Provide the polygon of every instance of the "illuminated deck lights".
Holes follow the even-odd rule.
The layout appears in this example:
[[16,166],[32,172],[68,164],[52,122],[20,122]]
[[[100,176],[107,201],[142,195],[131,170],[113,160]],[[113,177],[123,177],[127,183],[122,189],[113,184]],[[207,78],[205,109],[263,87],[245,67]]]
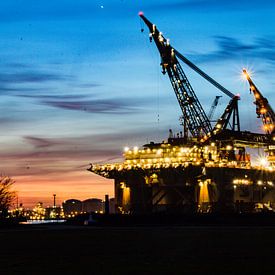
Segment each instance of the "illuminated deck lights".
[[252,183],[250,180],[246,179],[234,179],[233,182],[234,185],[248,185]]
[[[250,162],[250,157],[248,157],[244,160],[231,160],[226,157],[226,155],[221,154],[220,147],[219,149],[213,141],[211,144],[203,146],[194,145],[187,147],[173,145],[166,143],[156,144],[154,148],[149,148],[145,147],[139,150],[137,146],[136,146],[131,149],[128,147],[123,148],[125,152],[124,154],[125,160],[120,163],[115,163],[99,165],[92,165],[90,170],[101,175],[107,176],[110,171],[119,171],[135,169],[152,169],[169,168],[186,167],[190,165],[198,166],[202,165],[206,167],[218,167],[248,169],[254,168],[260,170],[272,171],[274,170],[267,158],[259,159],[257,166],[252,166]],[[239,179],[232,184],[236,185],[241,184],[248,184],[248,179],[246,174],[245,176],[245,180]],[[223,148],[224,152],[237,149],[229,144]]]

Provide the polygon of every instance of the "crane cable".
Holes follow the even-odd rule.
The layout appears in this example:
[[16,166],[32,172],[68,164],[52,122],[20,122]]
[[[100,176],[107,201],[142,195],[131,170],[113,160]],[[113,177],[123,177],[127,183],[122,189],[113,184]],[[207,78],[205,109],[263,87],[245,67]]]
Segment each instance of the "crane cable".
[[[160,116],[159,107],[160,97],[159,99],[160,83],[160,72],[158,68],[159,67],[156,67],[157,73],[157,126],[159,131]],[[145,41],[146,47],[148,48],[153,61],[155,64],[155,60],[153,56],[151,47],[148,46],[147,39]],[[144,33],[144,22],[140,17],[140,29],[141,33]]]

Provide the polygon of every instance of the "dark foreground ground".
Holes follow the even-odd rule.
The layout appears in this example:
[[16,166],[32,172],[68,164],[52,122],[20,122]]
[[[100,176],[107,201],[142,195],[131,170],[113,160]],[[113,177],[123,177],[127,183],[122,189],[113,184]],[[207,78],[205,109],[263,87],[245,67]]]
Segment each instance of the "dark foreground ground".
[[275,274],[275,227],[271,227],[203,226],[121,227],[92,227],[60,225],[27,225],[0,229],[0,274],[117,274]]

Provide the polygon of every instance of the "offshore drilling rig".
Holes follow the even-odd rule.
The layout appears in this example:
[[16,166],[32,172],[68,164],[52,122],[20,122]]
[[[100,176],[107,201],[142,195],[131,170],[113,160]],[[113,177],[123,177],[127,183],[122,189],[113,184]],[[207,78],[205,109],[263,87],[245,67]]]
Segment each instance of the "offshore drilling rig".
[[[169,44],[169,40],[141,13],[138,13],[149,29],[150,42],[154,41],[160,54],[161,60],[162,73],[168,76],[182,112],[183,131],[175,137],[171,130],[167,141],[160,143],[151,142],[144,145],[142,149],[136,148],[125,148],[124,163],[92,165],[88,170],[104,177],[114,179],[116,209],[117,213],[131,214],[161,212],[183,213],[210,212],[251,212],[265,210],[275,211],[275,115],[268,101],[258,89],[245,69],[243,73],[250,85],[250,91],[254,94],[257,116],[262,119],[264,134],[241,131],[238,107],[239,96],[232,93],[204,72]],[[209,117],[217,104],[218,98],[214,101],[209,115],[207,116],[180,64],[179,59],[222,92],[229,97],[229,102],[222,115],[213,127]],[[268,156],[260,160],[256,165],[252,165],[250,156],[247,152],[247,148],[263,148]]]

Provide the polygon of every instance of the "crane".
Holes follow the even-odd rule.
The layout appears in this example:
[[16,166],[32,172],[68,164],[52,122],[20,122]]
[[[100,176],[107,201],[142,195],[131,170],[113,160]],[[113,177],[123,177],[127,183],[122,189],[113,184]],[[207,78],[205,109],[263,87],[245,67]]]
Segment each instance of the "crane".
[[150,41],[154,40],[155,43],[159,51],[161,58],[161,62],[162,70],[163,74],[167,73],[169,77],[171,83],[174,90],[183,115],[185,121],[187,122],[188,128],[193,137],[199,137],[206,134],[212,130],[211,124],[200,103],[194,91],[176,57],[174,49],[170,46],[169,40],[165,39],[162,34],[155,25],[150,22],[141,12],[140,16],[148,27],[150,32]]
[[[187,123],[188,129],[193,137],[201,138],[202,137],[212,136],[213,129],[211,125],[210,121],[200,103],[180,64],[177,58],[178,58],[216,87],[232,99],[234,99],[234,108],[237,108],[237,99],[240,98],[229,91],[200,69],[170,45],[170,41],[164,37],[154,24],[152,24],[141,11],[139,15],[148,27],[150,32],[149,36],[151,42],[154,41],[159,51],[161,58],[162,73],[168,75],[183,114],[184,121]],[[238,123],[239,119],[237,119]]]
[[253,93],[255,100],[254,104],[256,105],[256,113],[259,119],[260,118],[261,118],[263,125],[263,129],[266,134],[268,137],[269,143],[267,151],[268,151],[268,158],[267,158],[270,164],[275,167],[275,114],[267,99],[263,95],[255,85],[246,69],[243,69],[243,73],[246,78],[248,81],[250,86],[250,90]]
[[[230,101],[226,108],[224,112],[215,125],[212,131],[210,132],[206,135],[202,137],[201,138],[199,142],[204,143],[212,138],[228,131],[226,131],[227,127],[230,126],[230,131],[232,131],[238,133],[240,132],[240,125],[238,107],[238,102],[239,98],[238,96],[234,96]],[[230,125],[230,119],[232,116],[232,121]]]
[[212,118],[215,110],[218,104],[219,100],[222,96],[216,96],[211,106],[210,110],[208,114],[208,119],[211,121]]
[[250,87],[250,91],[252,91],[254,96],[255,100],[254,104],[256,105],[256,113],[258,117],[262,119],[263,126],[263,130],[264,130],[266,134],[275,136],[275,114],[267,99],[265,98],[253,82],[249,74],[246,69],[243,69],[243,73],[247,80],[248,80]]
[[235,95],[231,92],[216,81],[211,77],[204,72],[193,63],[180,53],[176,50],[174,49],[176,56],[192,69],[204,78],[214,86],[224,93],[225,94],[231,98],[233,98]]

